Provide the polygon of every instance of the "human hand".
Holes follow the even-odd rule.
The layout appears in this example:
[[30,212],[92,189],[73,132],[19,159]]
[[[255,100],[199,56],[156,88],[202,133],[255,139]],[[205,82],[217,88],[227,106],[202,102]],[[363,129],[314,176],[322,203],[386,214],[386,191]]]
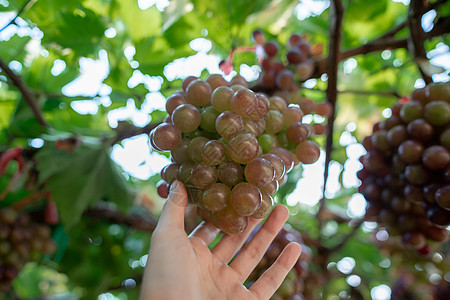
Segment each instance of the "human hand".
[[[296,243],[289,243],[271,267],[248,289],[243,284],[263,256],[268,247],[288,218],[288,211],[286,207],[279,205],[275,207],[270,215],[248,244],[242,247],[248,237],[260,220],[249,218],[248,226],[242,233],[235,235],[224,235],[220,241],[210,250],[208,246],[220,231],[210,223],[202,223],[188,236],[184,229],[184,215],[188,201],[185,187],[181,182],[176,181],[172,184],[169,196],[164,206],[157,226],[152,236],[148,259],[143,279],[140,300],[203,299],[269,299],[278,288],[301,254],[301,246]],[[241,249],[240,253],[233,259],[234,255]]]

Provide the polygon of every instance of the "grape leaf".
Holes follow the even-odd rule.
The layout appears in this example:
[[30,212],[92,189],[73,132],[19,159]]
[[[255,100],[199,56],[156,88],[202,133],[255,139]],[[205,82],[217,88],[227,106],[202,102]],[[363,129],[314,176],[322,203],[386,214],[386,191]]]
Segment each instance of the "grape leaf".
[[57,205],[62,221],[69,229],[78,222],[84,210],[102,198],[105,198],[117,204],[123,209],[127,206],[131,197],[125,182],[114,163],[109,156],[109,150],[102,145],[88,147],[84,146],[77,149],[71,153],[58,149],[50,142],[46,147],[40,150],[36,157],[38,162],[39,178],[41,182],[46,182],[46,186],[51,192],[54,200]]

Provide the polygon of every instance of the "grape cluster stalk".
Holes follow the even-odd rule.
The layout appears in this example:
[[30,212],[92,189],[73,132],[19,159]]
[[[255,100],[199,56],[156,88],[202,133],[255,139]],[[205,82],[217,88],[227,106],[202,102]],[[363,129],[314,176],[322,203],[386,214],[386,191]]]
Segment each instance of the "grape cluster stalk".
[[417,89],[411,94],[410,98],[404,99],[391,108],[392,116],[374,125],[372,135],[365,138],[362,143],[368,153],[360,158],[364,168],[358,172],[358,177],[362,182],[359,189],[369,203],[366,213],[366,218],[376,220],[381,228],[385,228],[391,236],[401,236],[404,244],[409,247],[416,249],[423,254],[427,254],[431,251],[428,241],[443,243],[448,240],[448,233],[447,228],[450,224],[450,83],[432,83],[423,88]]
[[19,272],[28,261],[37,261],[44,254],[50,254],[55,251],[56,245],[50,236],[51,231],[48,225],[34,223],[26,213],[19,213],[9,208],[0,209],[0,296],[4,293],[8,293],[11,288],[11,283],[17,276]]
[[311,261],[312,253],[310,248],[303,244],[302,237],[300,233],[289,226],[284,226],[277,235],[271,244],[261,260],[250,275],[247,281],[247,285],[249,286],[261,276],[273,263],[287,244],[291,242],[296,242],[300,244],[302,248],[302,254],[279,288],[271,298],[273,300],[301,300],[305,299],[305,283],[304,279],[308,277],[309,273],[309,262]]

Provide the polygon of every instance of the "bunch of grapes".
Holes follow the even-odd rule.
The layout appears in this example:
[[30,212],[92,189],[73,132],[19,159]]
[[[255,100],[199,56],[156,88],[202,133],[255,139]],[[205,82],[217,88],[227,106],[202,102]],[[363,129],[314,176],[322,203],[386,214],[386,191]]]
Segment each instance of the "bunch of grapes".
[[311,51],[310,44],[306,41],[305,37],[295,33],[290,36],[288,43],[288,49],[283,61],[276,59],[279,52],[279,45],[274,41],[266,41],[264,34],[259,30],[253,31],[253,39],[257,45],[263,48],[265,56],[261,62],[261,66],[262,72],[259,78],[259,82],[261,86],[267,89],[272,89],[276,88],[285,91],[289,91],[296,90],[295,78],[304,81],[310,78],[313,73],[315,66],[312,56],[318,54]]
[[373,129],[373,134],[363,140],[363,144],[368,153],[360,158],[364,168],[358,172],[358,176],[362,183],[360,191],[370,203],[365,216],[375,218],[381,227],[385,227],[391,235],[400,235],[406,245],[419,250],[423,255],[430,251],[426,239],[442,243],[448,239],[448,233],[446,229],[450,222],[450,83],[434,83],[413,92],[410,98],[393,106],[391,116],[375,125]]
[[310,127],[302,122],[303,113],[298,105],[287,105],[285,100],[276,96],[270,97],[262,93],[256,93],[248,88],[248,82],[238,75],[228,82],[220,74],[212,74],[204,81],[192,76],[186,78],[182,84],[183,90],[177,91],[167,99],[166,108],[168,115],[165,121],[150,132],[150,141],[154,149],[171,151],[172,163],[163,168],[161,176],[164,181],[158,185],[159,194],[163,197],[167,196],[169,185],[178,179],[186,185],[190,202],[198,206],[197,212],[204,220],[208,220],[228,234],[241,233],[247,227],[248,217],[263,218],[269,214],[273,203],[272,195],[287,181],[286,174],[298,163],[311,164],[318,159],[320,152],[318,145],[308,139],[311,133]]
[[309,275],[309,266],[308,264],[311,259],[311,252],[309,248],[302,243],[303,241],[300,233],[297,231],[289,227],[285,226],[277,235],[269,247],[264,256],[250,275],[248,279],[249,286],[262,275],[273,263],[287,244],[291,242],[296,242],[302,245],[302,254],[279,288],[271,298],[273,300],[283,299],[290,300],[300,300],[305,299],[303,294],[305,287],[304,279]]
[[[315,67],[314,58],[321,54],[321,46],[317,45],[313,47],[306,41],[306,37],[296,33],[292,34],[289,39],[285,56],[281,57],[278,43],[274,41],[267,41],[263,33],[259,30],[255,30],[252,35],[256,45],[264,54],[260,61],[260,66],[262,71],[257,81],[257,89],[261,89],[271,95],[280,97],[286,100],[288,104],[295,104],[299,105],[305,115],[313,113],[326,117],[330,115],[331,111],[331,106],[326,102],[316,103],[309,99],[299,95],[300,83],[310,78],[314,71]],[[326,127],[320,123],[316,123],[311,125],[316,135],[321,135],[326,133]]]
[[11,282],[17,275],[23,266],[29,261],[35,261],[39,259],[43,253],[49,254],[54,252],[56,246],[50,236],[50,228],[46,225],[37,224],[31,221],[29,217],[26,213],[20,213],[8,208],[0,209],[0,292],[9,292],[11,288]]

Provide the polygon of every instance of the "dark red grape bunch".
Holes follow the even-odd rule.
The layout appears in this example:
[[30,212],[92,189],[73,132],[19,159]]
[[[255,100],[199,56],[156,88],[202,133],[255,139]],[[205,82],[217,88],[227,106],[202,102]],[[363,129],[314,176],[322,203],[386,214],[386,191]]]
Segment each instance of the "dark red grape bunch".
[[280,97],[269,97],[265,94],[252,92],[244,78],[236,76],[229,83],[220,74],[212,74],[204,81],[192,76],[185,79],[182,84],[183,90],[177,91],[167,99],[166,106],[168,118],[150,133],[150,142],[154,149],[171,151],[172,163],[163,168],[161,174],[162,180],[157,187],[160,196],[167,197],[169,185],[177,179],[186,185],[190,202],[198,206],[198,213],[204,220],[208,220],[228,234],[240,233],[246,228],[249,217],[262,219],[268,215],[273,205],[272,197],[281,185],[287,181],[286,175],[297,163],[312,164],[318,159],[320,152],[319,147],[312,141],[308,139],[311,133],[310,128],[302,122],[303,113],[298,105],[287,106],[286,101]]
[[18,273],[27,262],[38,260],[44,254],[50,254],[55,251],[56,245],[50,237],[50,228],[46,225],[33,223],[26,213],[20,213],[8,208],[0,209],[0,297],[2,292],[7,294],[11,289],[11,281],[16,278]]
[[445,227],[450,226],[450,83],[432,83],[424,88],[416,89],[412,94],[409,101],[395,104],[391,109],[392,115],[374,126],[372,135],[363,139],[363,144],[368,153],[360,158],[364,168],[358,172],[358,177],[362,182],[359,189],[369,203],[366,213],[366,217],[374,219],[392,235],[400,235],[407,246],[418,249],[420,253],[427,254],[430,250],[426,239],[442,243],[448,240],[448,232]]
[[302,254],[279,288],[271,299],[282,300],[301,300],[305,299],[303,293],[305,286],[304,280],[309,274],[309,263],[311,259],[311,250],[303,244],[303,241],[300,233],[289,226],[284,226],[275,238],[269,247],[264,256],[250,275],[247,281],[249,286],[267,270],[276,259],[287,244],[291,242],[296,242],[302,245]]

